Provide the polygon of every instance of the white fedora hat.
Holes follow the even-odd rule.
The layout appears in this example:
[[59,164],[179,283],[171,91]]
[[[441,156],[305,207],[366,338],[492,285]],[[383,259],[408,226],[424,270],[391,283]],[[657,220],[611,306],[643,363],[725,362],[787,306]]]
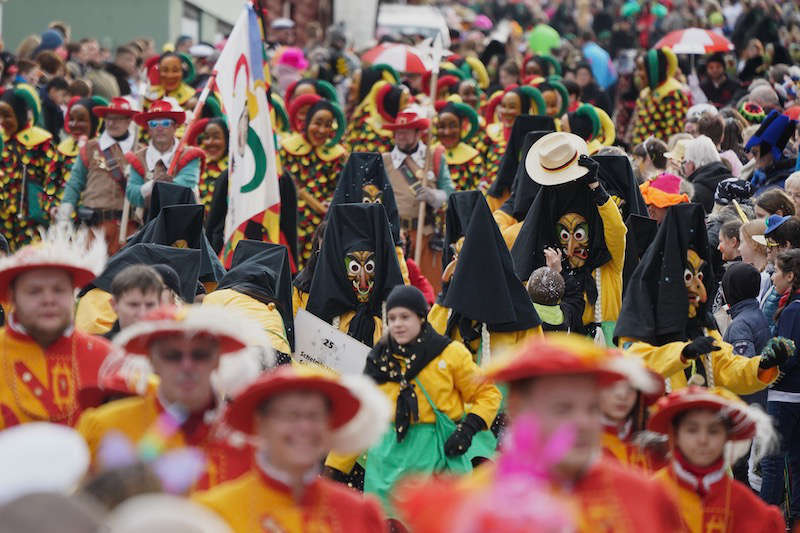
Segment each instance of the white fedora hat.
[[580,155],[588,155],[587,143],[579,136],[564,132],[553,132],[544,136],[532,145],[526,156],[525,167],[528,174],[534,181],[542,185],[556,185],[573,181],[583,176],[588,172],[588,168],[578,165]]

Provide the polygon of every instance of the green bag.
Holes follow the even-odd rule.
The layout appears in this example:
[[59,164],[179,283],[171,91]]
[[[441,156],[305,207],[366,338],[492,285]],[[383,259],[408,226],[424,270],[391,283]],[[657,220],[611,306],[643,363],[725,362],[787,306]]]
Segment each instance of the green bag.
[[380,442],[368,451],[365,470],[364,492],[371,493],[379,497],[388,513],[392,515],[393,511],[389,503],[389,496],[397,481],[411,474],[428,474],[445,471],[461,474],[472,471],[472,458],[477,457],[491,458],[494,454],[497,443],[493,434],[487,430],[482,431],[475,435],[469,449],[465,454],[455,457],[447,457],[444,452],[444,444],[456,429],[457,424],[438,409],[419,381],[414,381],[422,391],[434,412],[436,420],[434,424],[415,423],[410,426],[403,441],[398,443],[393,423],[384,434]]

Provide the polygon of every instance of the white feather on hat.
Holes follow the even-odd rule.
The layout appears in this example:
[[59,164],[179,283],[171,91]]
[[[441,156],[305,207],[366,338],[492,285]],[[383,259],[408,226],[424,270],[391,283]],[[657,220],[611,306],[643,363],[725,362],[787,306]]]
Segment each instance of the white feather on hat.
[[343,454],[360,453],[368,449],[379,440],[387,430],[392,414],[392,407],[386,396],[369,377],[362,375],[345,375],[340,378],[342,384],[347,387],[360,403],[359,409],[354,417],[340,428],[334,432],[332,446],[333,451]]

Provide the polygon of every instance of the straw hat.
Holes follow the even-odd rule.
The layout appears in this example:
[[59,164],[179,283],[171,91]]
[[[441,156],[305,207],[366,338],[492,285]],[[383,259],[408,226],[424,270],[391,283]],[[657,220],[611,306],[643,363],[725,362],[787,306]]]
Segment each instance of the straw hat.
[[587,174],[588,169],[578,164],[579,156],[588,154],[587,143],[577,135],[563,132],[553,132],[544,136],[532,145],[525,158],[525,168],[534,181],[542,185],[556,185],[573,181]]

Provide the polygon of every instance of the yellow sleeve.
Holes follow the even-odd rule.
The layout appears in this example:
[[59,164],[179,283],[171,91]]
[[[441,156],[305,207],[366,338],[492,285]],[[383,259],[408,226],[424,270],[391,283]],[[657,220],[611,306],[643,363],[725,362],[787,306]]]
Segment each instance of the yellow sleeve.
[[403,280],[405,285],[411,285],[408,268],[402,247],[396,246],[395,248],[398,261]]
[[476,414],[483,419],[487,427],[490,427],[496,416],[502,400],[502,395],[496,386],[484,379],[482,371],[472,359],[472,354],[460,342],[451,342],[441,355],[447,362],[452,374],[454,387],[459,393],[464,404],[471,405],[469,412]]
[[90,334],[101,335],[109,331],[112,327],[117,318],[116,314],[111,306],[111,294],[95,287],[89,291],[82,297],[78,301],[75,316],[75,328],[79,331]]
[[717,331],[710,331],[710,335],[715,338],[717,344],[722,349],[712,353],[712,363],[715,385],[724,387],[736,394],[743,395],[755,393],[765,388],[773,382],[778,376],[777,368],[763,370],[759,368],[760,357],[754,357],[750,358],[734,354],[732,345],[724,342]]
[[523,223],[524,222],[520,221],[502,230],[501,229],[501,234],[509,250],[512,248],[521,230]]
[[295,316],[299,309],[305,309],[307,304],[308,298],[308,293],[301,292],[298,288],[293,286],[292,291],[292,296],[293,312]]
[[208,294],[204,299],[202,305],[212,305],[235,308],[243,314],[258,323],[268,336],[274,349],[285,354],[291,353],[282,317],[276,307],[274,303],[265,304],[247,295],[238,292],[232,289],[222,289]]
[[96,408],[90,408],[82,413],[75,427],[76,431],[81,434],[88,446],[92,463],[93,464],[102,438],[106,432],[105,428],[100,424]]
[[603,221],[605,243],[611,255],[611,263],[615,271],[622,273],[624,265],[624,261],[627,229],[622,219],[622,215],[613,200],[610,197],[602,206],[598,206],[598,211]]
[[492,215],[498,227],[502,233],[505,229],[510,227],[519,222],[513,217],[501,209],[497,209],[499,210],[494,211]]
[[333,468],[347,474],[351,472],[355,465],[360,454],[352,455],[342,455],[334,452],[330,452],[327,457],[324,464],[329,467]]
[[445,331],[447,326],[447,322],[449,317],[450,309],[440,305],[438,303],[434,303],[429,312],[426,320],[431,324],[435,331],[441,335],[446,335]]
[[634,339],[624,337],[620,339],[620,346],[624,349],[627,354],[638,356],[643,360],[647,367],[664,377],[668,378],[682,371],[691,364],[685,363],[681,360],[681,352],[688,342],[675,342],[669,343],[659,346],[654,346],[642,341],[638,341]]

